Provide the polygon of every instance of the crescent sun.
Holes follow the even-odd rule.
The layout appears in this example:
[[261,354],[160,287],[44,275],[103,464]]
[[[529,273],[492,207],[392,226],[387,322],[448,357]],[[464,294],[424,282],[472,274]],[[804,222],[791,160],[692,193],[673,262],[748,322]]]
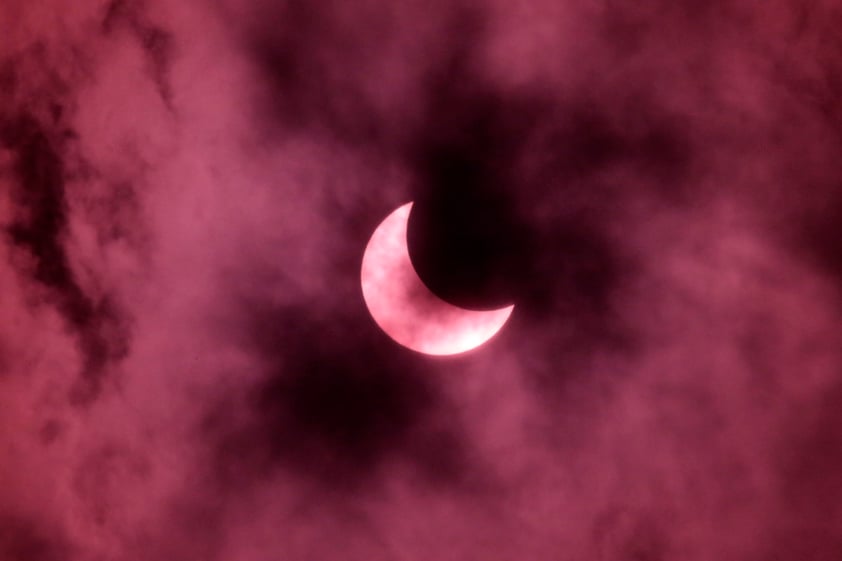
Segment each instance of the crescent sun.
[[483,311],[469,310],[448,303],[433,294],[418,276],[411,262],[407,245],[407,226],[413,202],[409,202],[398,208],[385,218],[372,235],[366,247],[361,266],[361,282],[363,297],[370,314],[379,327],[396,342],[412,350],[429,355],[453,355],[471,350],[485,343],[501,329],[512,313],[513,305],[493,310]]

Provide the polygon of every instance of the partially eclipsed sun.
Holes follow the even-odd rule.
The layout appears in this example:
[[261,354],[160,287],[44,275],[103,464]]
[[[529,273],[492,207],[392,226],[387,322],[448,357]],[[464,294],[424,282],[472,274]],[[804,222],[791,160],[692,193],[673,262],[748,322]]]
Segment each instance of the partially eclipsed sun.
[[384,332],[401,345],[424,354],[435,355],[451,355],[466,352],[483,344],[501,329],[512,313],[513,305],[489,311],[468,310],[445,302],[432,293],[418,276],[410,260],[407,244],[407,225],[412,205],[412,201],[393,211],[377,228],[369,241],[362,261],[361,282],[364,300],[374,320]]

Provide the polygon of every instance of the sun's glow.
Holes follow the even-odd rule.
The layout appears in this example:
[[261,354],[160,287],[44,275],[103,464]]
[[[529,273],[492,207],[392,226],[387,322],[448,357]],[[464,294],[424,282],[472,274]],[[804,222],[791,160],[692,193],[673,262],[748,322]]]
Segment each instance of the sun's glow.
[[374,320],[393,340],[413,350],[430,355],[451,355],[465,352],[484,344],[503,327],[514,309],[513,305],[490,311],[469,310],[447,303],[432,293],[418,276],[411,262],[407,246],[407,224],[413,203],[409,202],[393,211],[376,229],[366,248],[361,270],[361,283],[364,300]]

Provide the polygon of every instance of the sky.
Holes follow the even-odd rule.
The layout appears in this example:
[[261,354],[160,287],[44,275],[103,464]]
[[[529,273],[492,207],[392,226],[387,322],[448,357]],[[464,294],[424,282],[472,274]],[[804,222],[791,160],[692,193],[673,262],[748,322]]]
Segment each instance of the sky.
[[[4,561],[417,561],[784,561],[836,561],[842,548],[842,6],[838,0],[709,1],[385,0],[75,0],[0,0],[0,558]],[[408,250],[421,281],[447,303],[482,311],[514,303],[512,317],[492,340],[463,356],[431,357],[400,346],[379,329],[363,302],[359,274],[366,243],[382,219],[409,201]]]

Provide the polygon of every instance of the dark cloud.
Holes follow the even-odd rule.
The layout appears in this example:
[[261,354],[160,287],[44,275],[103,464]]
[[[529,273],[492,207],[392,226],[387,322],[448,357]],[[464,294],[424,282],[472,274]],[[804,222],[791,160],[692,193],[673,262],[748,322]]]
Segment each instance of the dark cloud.
[[17,153],[14,170],[21,185],[16,191],[17,202],[26,215],[11,225],[8,232],[13,243],[26,249],[36,256],[37,262],[34,272],[35,278],[46,285],[61,291],[72,293],[78,291],[63,248],[61,236],[65,234],[67,219],[67,204],[64,191],[64,175],[60,156],[50,142],[39,124],[29,114],[9,119],[3,125],[3,140],[6,147]]
[[[422,279],[437,293],[455,303],[475,308],[488,308],[516,301],[521,313],[552,313],[560,307],[575,305],[588,314],[610,313],[611,294],[629,272],[630,260],[606,232],[615,215],[612,209],[597,202],[607,197],[623,198],[622,187],[581,180],[590,172],[608,167],[626,156],[626,147],[638,144],[618,137],[585,114],[551,112],[545,101],[495,99],[493,92],[479,92],[430,113],[430,129],[420,136],[415,210],[409,222],[409,252]],[[536,209],[551,207],[559,197],[568,199],[567,208],[552,210],[546,220],[535,219]],[[544,161],[525,170],[524,162],[537,153]],[[541,137],[549,127],[552,141]]]
[[55,531],[47,528],[33,519],[9,514],[0,514],[0,555],[9,561],[58,561],[65,558],[70,553],[64,540],[56,536]]
[[[842,258],[838,249],[842,246],[842,192],[842,183],[825,189],[819,186],[806,186],[807,189],[815,189],[821,198],[826,200],[826,204],[807,213],[800,221],[802,228],[796,230],[799,251],[804,255],[817,267],[835,277],[842,275]],[[830,197],[825,198],[824,192],[831,193]]]
[[842,457],[842,427],[838,405],[841,392],[838,386],[830,389],[814,403],[801,419],[784,428],[777,452],[782,460],[779,473],[782,499],[779,527],[775,528],[774,537],[770,536],[772,555],[782,558],[795,556],[820,560],[830,559],[842,543],[837,522],[842,514],[842,479],[838,467]]
[[320,321],[303,309],[274,308],[271,304],[254,308],[245,328],[250,344],[261,361],[264,378],[242,396],[251,412],[249,421],[239,429],[231,430],[232,416],[224,410],[237,406],[227,401],[211,415],[208,427],[221,432],[220,459],[224,472],[255,474],[284,469],[326,487],[358,491],[375,484],[383,470],[397,462],[406,462],[432,481],[457,483],[465,467],[458,427],[436,421],[447,414],[448,407],[428,376],[435,364],[419,355],[408,354],[387,343],[361,312],[349,317],[342,308]]
[[414,181],[413,198],[416,202],[408,230],[410,255],[422,279],[433,291],[452,302],[476,308],[492,308],[517,299],[516,275],[528,267],[526,254],[532,246],[529,217],[524,215],[532,203],[528,193],[518,193],[522,185],[518,163],[538,121],[546,116],[546,105],[537,99],[509,99],[474,76],[467,53],[459,51],[455,60],[447,61],[426,86],[426,95],[421,127],[410,136],[407,157]]
[[665,561],[675,555],[671,550],[665,513],[656,513],[641,509],[640,510],[614,507],[596,517],[593,530],[595,547],[594,558],[600,561],[612,559],[627,561]]
[[[489,81],[477,59],[487,40],[486,13],[454,6],[434,8],[429,16],[440,24],[439,49],[432,49],[421,67],[414,70],[413,103],[404,104],[397,115],[384,111],[368,91],[364,56],[373,41],[391,42],[399,24],[382,11],[372,34],[368,20],[323,3],[286,2],[264,14],[267,21],[279,22],[286,32],[258,30],[256,57],[272,89],[270,113],[279,112],[281,130],[334,135],[351,150],[375,149],[409,170],[415,209],[410,222],[410,253],[422,279],[438,294],[455,303],[475,308],[490,308],[514,301],[532,310],[553,310],[547,299],[584,297],[585,306],[607,310],[611,284],[622,281],[623,259],[602,232],[613,216],[602,207],[605,198],[622,198],[640,185],[600,181],[606,170],[630,168],[657,192],[672,200],[684,200],[689,192],[681,186],[692,166],[692,143],[685,122],[677,115],[656,108],[656,100],[624,98],[618,110],[584,97],[576,101],[574,93],[549,94],[542,89],[508,92]],[[554,204],[559,198],[570,197],[569,208],[546,222],[535,221],[535,210]],[[568,288],[556,289],[566,281]]]
[[102,28],[106,35],[112,34],[119,29],[129,30],[143,51],[146,58],[151,76],[161,98],[172,108],[172,89],[170,83],[170,70],[176,51],[173,35],[163,27],[150,20],[146,14],[145,2],[129,0],[111,0],[106,6],[102,20]]
[[[366,91],[366,74],[376,62],[376,52],[394,38],[389,13],[373,5],[350,7],[337,2],[307,2],[294,0],[289,2],[268,2],[260,12],[255,31],[249,31],[256,60],[265,74],[268,89],[256,116],[259,123],[267,115],[274,116],[285,129],[292,131],[309,131],[336,136],[350,143],[383,145],[394,132],[378,110],[376,103]],[[371,16],[365,19],[351,14],[359,10]]]
[[[126,335],[123,320],[113,303],[107,297],[93,298],[81,287],[73,271],[66,247],[69,209],[63,138],[57,138],[31,114],[8,115],[0,126],[0,138],[5,148],[14,155],[13,171],[17,185],[13,192],[13,199],[18,208],[18,215],[8,227],[6,233],[12,245],[25,251],[34,261],[31,270],[22,271],[51,291],[50,303],[55,305],[67,322],[70,329],[78,335],[80,351],[83,358],[81,385],[73,393],[73,401],[85,402],[98,393],[108,364],[126,353]],[[54,102],[51,106],[52,117],[57,121],[61,118],[61,105]]]

